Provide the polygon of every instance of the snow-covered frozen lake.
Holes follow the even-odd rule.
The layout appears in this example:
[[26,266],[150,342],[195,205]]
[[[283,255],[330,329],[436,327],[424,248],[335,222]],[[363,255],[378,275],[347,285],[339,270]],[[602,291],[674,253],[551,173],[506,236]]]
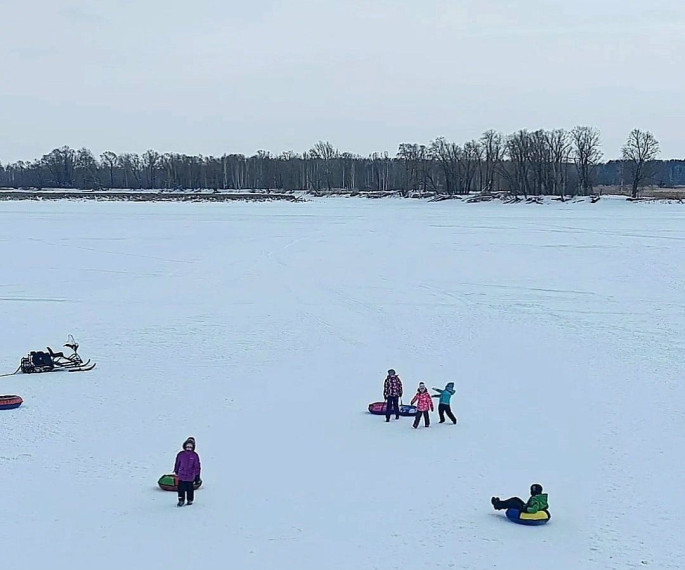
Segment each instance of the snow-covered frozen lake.
[[[603,200],[596,204],[509,205],[327,199],[300,204],[150,204],[77,202],[0,204],[0,254],[1,372],[14,370],[25,353],[64,341],[71,332],[99,367],[87,374],[19,375],[0,379],[0,393],[18,393],[26,402],[17,410],[0,412],[0,452],[2,568],[281,569],[607,569],[683,567],[685,432],[685,213],[683,206]],[[432,387],[455,381],[453,407],[461,423],[412,430],[408,419],[390,423],[366,413],[367,403],[381,399],[382,381],[389,366],[399,372],[409,401],[420,379]],[[192,507],[175,508],[175,495],[155,487],[188,434],[197,437],[205,484]],[[544,527],[515,526],[490,508],[490,496],[523,495],[533,481],[545,485],[554,519]]]

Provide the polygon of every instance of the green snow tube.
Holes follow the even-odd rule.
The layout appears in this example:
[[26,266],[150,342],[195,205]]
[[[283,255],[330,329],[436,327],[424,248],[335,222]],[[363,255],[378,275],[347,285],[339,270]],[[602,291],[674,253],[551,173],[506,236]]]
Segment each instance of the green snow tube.
[[[178,477],[174,474],[166,474],[159,477],[158,484],[160,488],[166,491],[178,491]],[[197,490],[202,484],[201,480],[198,482],[194,483],[194,489]]]

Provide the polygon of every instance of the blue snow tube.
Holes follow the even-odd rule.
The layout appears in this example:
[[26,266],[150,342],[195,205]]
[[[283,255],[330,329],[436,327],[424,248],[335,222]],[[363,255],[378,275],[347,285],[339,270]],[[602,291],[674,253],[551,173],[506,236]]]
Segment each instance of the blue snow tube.
[[[368,409],[369,413],[376,415],[386,415],[387,403],[385,402],[376,402],[369,404]],[[399,405],[399,410],[400,416],[415,416],[417,412],[417,407],[412,405],[403,405]]]
[[543,510],[533,513],[522,512],[518,509],[511,508],[507,509],[505,514],[509,520],[515,523],[528,526],[537,526],[545,524],[551,519],[551,515],[548,510]]

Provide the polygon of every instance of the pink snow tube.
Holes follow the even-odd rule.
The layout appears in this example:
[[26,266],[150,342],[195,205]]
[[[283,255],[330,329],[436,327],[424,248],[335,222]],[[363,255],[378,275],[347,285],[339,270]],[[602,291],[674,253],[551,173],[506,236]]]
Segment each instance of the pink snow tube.
[[0,410],[14,409],[19,407],[23,403],[23,399],[16,395],[4,395],[0,397]]

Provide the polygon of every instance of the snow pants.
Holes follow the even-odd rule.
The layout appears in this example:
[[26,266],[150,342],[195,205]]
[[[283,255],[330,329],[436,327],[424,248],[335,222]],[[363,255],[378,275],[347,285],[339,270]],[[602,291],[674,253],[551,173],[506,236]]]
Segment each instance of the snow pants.
[[511,508],[516,509],[520,511],[524,510],[526,506],[526,502],[518,497],[513,497],[503,501],[501,500],[498,501],[493,505],[496,510],[502,510]]
[[455,425],[457,422],[456,418],[452,412],[449,404],[439,404],[438,409],[439,417],[442,424],[445,420],[444,415],[446,414],[451,420]]
[[399,417],[399,397],[395,396],[389,396],[386,401],[386,421],[389,421],[390,417],[394,410],[395,415],[397,420]]
[[413,425],[414,428],[417,428],[421,418],[423,415],[425,426],[429,427],[430,424],[429,413],[428,411],[421,411],[416,414]]
[[194,481],[178,481],[178,497],[179,501],[186,500],[186,494],[187,496],[187,501],[191,503],[194,499]]

